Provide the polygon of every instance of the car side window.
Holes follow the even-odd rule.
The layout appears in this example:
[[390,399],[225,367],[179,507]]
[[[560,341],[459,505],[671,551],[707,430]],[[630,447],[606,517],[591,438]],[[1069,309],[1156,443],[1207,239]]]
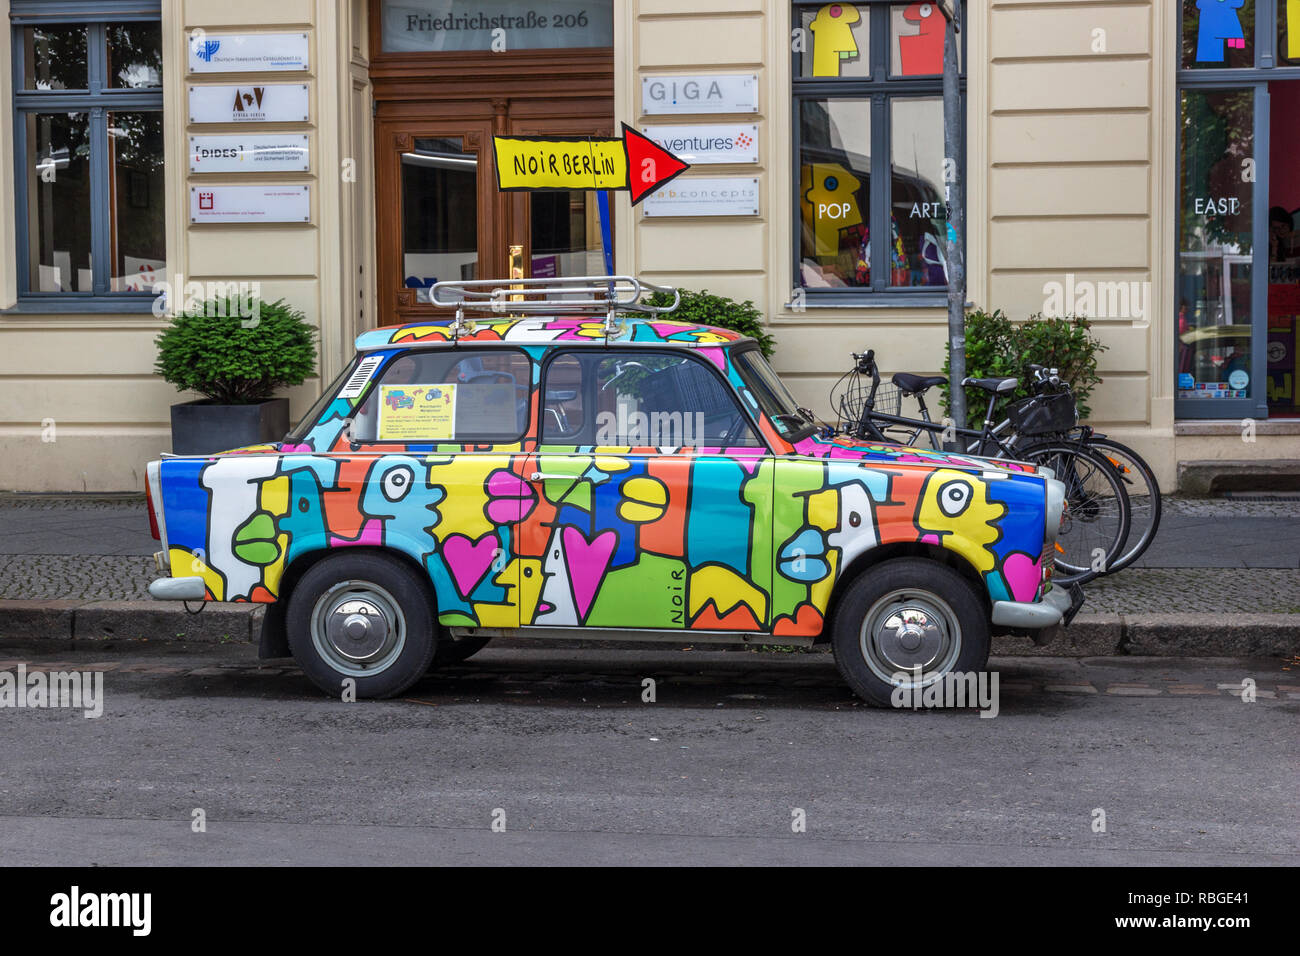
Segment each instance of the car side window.
[[555,357],[545,372],[542,435],[543,444],[651,447],[763,447],[763,442],[750,425],[732,392],[703,360],[684,352],[594,350],[568,353]]
[[531,382],[531,362],[525,353],[511,349],[469,350],[433,349],[407,352],[390,362],[354,415],[352,433],[357,442],[514,442],[527,430]]

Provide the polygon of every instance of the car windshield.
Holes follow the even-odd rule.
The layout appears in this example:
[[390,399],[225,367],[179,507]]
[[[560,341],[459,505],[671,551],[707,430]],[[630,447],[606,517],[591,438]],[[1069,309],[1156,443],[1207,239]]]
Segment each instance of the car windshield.
[[765,414],[769,417],[784,439],[790,442],[804,437],[817,427],[811,417],[802,410],[784,384],[772,369],[760,350],[755,348],[734,354],[734,361],[744,381],[756,398]]
[[357,364],[359,358],[355,357],[328,387],[326,387],[313,405],[297,424],[285,437],[286,441],[297,443],[303,441],[312,428],[323,414]]

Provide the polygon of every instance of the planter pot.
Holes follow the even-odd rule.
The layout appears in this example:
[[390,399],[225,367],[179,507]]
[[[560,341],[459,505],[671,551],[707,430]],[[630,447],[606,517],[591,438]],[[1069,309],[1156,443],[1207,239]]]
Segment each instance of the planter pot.
[[290,426],[288,398],[276,398],[258,404],[220,405],[206,399],[171,405],[172,452],[179,455],[204,455],[254,444],[281,441]]

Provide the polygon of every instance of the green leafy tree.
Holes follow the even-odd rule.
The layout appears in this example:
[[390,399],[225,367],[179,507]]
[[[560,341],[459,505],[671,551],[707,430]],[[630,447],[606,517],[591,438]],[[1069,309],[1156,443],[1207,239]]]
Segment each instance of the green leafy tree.
[[157,336],[158,358],[154,371],[179,390],[195,390],[218,404],[251,404],[268,400],[278,388],[300,384],[316,370],[315,330],[307,323],[303,314],[280,300],[267,304],[230,297],[215,297],[178,316]]
[[[680,290],[680,304],[670,315],[673,320],[691,322],[725,328],[753,338],[757,341],[764,355],[769,358],[774,352],[774,338],[764,330],[761,313],[749,299],[741,303],[727,297],[710,294],[707,290],[698,291]],[[672,295],[657,291],[647,300],[648,304],[663,307],[672,303]]]

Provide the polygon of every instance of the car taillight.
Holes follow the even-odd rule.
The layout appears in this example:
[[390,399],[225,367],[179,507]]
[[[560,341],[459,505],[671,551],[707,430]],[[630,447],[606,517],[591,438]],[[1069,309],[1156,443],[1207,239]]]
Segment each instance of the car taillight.
[[146,478],[146,502],[149,519],[151,536],[156,540],[161,540],[160,531],[155,513],[150,482]]

